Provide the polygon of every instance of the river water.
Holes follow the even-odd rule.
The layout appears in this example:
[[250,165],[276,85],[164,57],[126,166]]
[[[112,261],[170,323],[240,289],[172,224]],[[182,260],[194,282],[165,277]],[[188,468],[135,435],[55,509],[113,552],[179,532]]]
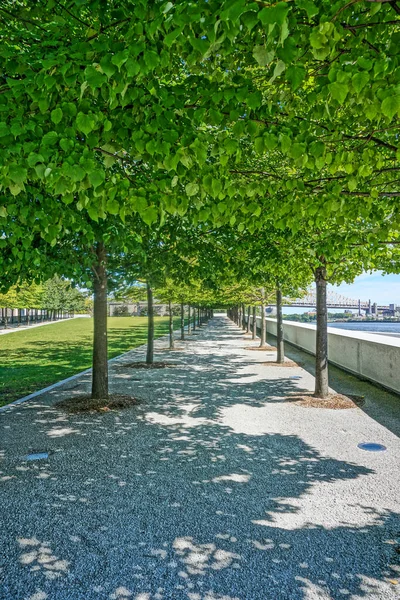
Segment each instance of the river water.
[[334,323],[328,323],[329,327],[342,329],[347,330],[361,331],[380,334],[384,334],[396,337],[400,337],[400,322],[354,322],[350,323],[340,322]]

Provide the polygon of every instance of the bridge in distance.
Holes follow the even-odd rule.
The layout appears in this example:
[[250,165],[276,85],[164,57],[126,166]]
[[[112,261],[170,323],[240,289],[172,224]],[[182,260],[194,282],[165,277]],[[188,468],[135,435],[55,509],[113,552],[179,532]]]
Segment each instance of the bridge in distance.
[[[364,310],[366,314],[378,314],[378,312],[395,312],[396,308],[396,304],[386,305],[379,305],[376,303],[371,303],[371,300],[365,301],[352,299],[334,292],[329,291],[327,297],[327,305],[328,309],[345,309],[358,310],[360,316]],[[305,308],[316,308],[316,291],[311,291],[301,298],[291,301],[284,300],[283,306]]]

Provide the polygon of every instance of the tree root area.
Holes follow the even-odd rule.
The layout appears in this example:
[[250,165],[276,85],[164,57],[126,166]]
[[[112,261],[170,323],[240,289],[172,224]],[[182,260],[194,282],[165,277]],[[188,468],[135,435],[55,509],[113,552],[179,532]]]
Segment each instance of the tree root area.
[[113,410],[124,409],[139,405],[139,399],[126,395],[112,394],[106,399],[94,399],[89,396],[91,395],[78,395],[74,397],[61,400],[55,403],[53,407],[61,409],[68,413],[103,412],[107,412]]
[[292,368],[301,366],[297,363],[289,360],[282,363],[275,362],[271,361],[263,362],[261,364],[262,366],[281,367],[285,367]]
[[327,398],[318,398],[311,394],[303,394],[290,397],[290,401],[295,403],[297,405],[306,408],[320,408],[336,410],[343,409],[352,409],[360,407],[364,404],[364,396],[347,395],[331,393]]
[[261,347],[247,347],[243,348],[246,350],[255,351],[276,351],[276,347],[268,346],[265,346]]

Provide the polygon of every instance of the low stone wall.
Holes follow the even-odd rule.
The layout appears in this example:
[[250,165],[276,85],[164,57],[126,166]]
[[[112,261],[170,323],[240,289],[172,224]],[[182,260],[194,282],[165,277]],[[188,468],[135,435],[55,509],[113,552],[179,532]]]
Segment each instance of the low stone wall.
[[[328,328],[328,350],[329,362],[363,379],[369,380],[393,391],[400,393],[400,338],[365,332],[344,330],[333,328]],[[284,321],[284,339],[294,345],[310,353],[315,355],[316,331],[314,326],[307,324]],[[276,320],[267,318],[267,329],[269,334],[276,336]],[[257,317],[259,328],[261,319]]]

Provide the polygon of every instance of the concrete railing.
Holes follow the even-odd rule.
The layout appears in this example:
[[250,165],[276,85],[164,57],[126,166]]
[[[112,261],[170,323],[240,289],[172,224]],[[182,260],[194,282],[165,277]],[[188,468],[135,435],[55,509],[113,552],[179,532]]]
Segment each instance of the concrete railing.
[[[328,328],[328,352],[329,362],[363,379],[369,380],[393,391],[400,393],[400,338],[396,338],[359,331],[352,331],[333,328]],[[316,337],[316,330],[314,325],[284,321],[284,340],[310,353],[315,355]],[[267,318],[267,330],[270,335],[276,336],[276,320]],[[257,316],[257,326],[260,327],[261,318]]]

